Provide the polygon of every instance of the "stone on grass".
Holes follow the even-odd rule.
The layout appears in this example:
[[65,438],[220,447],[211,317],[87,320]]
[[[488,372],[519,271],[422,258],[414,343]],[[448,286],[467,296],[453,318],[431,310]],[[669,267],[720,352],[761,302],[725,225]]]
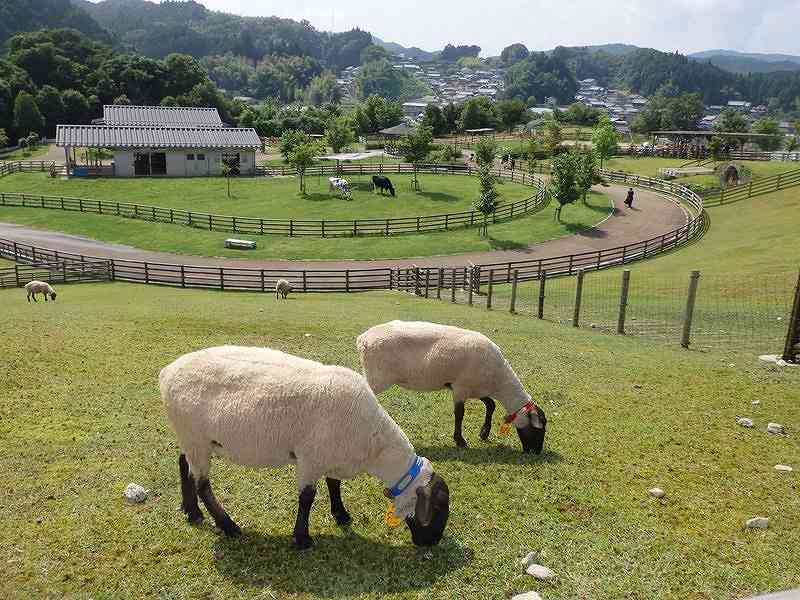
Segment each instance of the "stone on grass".
[[555,578],[555,573],[550,569],[544,566],[537,564],[531,564],[526,568],[526,573],[533,576],[538,579],[543,580],[549,580]]
[[527,567],[534,563],[538,557],[538,552],[532,551],[528,553],[520,561],[521,566],[522,564],[523,569],[527,569]]
[[793,470],[794,469],[790,466],[781,464],[776,464],[774,467],[775,470],[782,472],[792,472]]
[[752,529],[767,529],[769,525],[769,519],[766,517],[755,517],[746,521],[746,527]]
[[776,423],[770,422],[767,426],[767,432],[774,434],[785,434],[785,429],[783,425]]
[[743,427],[751,428],[755,425],[754,424],[751,418],[741,417],[737,419],[737,424]]
[[760,405],[760,400],[755,400],[750,403],[753,405]]
[[665,496],[665,492],[662,488],[655,487],[648,490],[648,494],[653,497],[656,498],[661,498]]
[[148,491],[143,487],[135,483],[129,483],[122,494],[130,504],[141,503],[146,500]]
[[542,600],[541,596],[537,592],[533,591],[523,593],[512,596],[512,600]]

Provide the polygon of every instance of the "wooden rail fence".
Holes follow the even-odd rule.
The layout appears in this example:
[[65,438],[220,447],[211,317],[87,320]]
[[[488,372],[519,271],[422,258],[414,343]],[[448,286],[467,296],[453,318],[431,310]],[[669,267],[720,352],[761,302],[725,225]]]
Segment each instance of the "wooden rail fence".
[[800,186],[800,168],[760,179],[726,189],[717,191],[703,197],[705,207],[718,206],[731,203],[756,196],[762,195],[788,188]]

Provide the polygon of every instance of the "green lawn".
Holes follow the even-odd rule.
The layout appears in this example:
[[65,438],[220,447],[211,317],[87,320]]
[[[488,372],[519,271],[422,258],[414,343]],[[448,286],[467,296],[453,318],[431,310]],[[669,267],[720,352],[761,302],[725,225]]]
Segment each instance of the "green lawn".
[[[608,160],[603,167],[612,170],[625,171],[653,177],[657,177],[659,168],[678,167],[688,162],[688,159],[619,157]],[[762,178],[789,171],[800,169],[800,164],[795,162],[769,161],[734,161],[735,163],[744,165],[751,170],[754,179]],[[696,183],[711,186],[719,186],[719,179],[715,176],[695,176],[676,179],[673,181],[680,184]]]
[[[564,209],[561,224],[554,221],[551,207],[524,218],[489,226],[489,238],[481,239],[477,229],[383,237],[333,238],[266,236],[250,236],[259,242],[256,251],[225,250],[223,243],[231,234],[110,216],[26,208],[0,208],[0,220],[85,236],[95,239],[125,244],[149,250],[159,250],[192,255],[248,258],[317,259],[327,260],[344,259],[401,258],[520,247],[570,234],[592,226],[606,217],[610,211],[609,198],[593,192],[587,206],[577,203]],[[336,209],[338,218],[366,217],[365,212],[379,213],[383,216],[400,216],[428,209],[428,214],[470,209],[470,203],[458,195],[476,183],[472,178],[457,176],[424,176],[422,182],[423,192],[400,191],[396,200],[358,189],[351,202],[329,198],[327,190],[315,201],[313,195],[305,199],[290,194],[268,203],[284,214],[265,213],[267,202],[256,196],[262,189],[285,190],[286,185],[296,185],[293,179],[256,180],[243,179],[232,182],[238,198],[229,201],[231,206],[220,206],[217,190],[204,190],[202,186],[223,186],[220,180],[121,180],[63,181],[25,173],[0,179],[0,189],[80,196],[113,200],[134,199],[146,203],[203,210],[213,209],[224,214],[287,217],[302,210],[307,218],[317,218]],[[504,202],[521,199],[532,193],[532,188],[504,182],[499,188]],[[406,184],[408,179],[401,177],[394,180]]]
[[35,160],[47,154],[51,145],[45,144],[32,149],[26,148],[22,149],[18,149],[8,154],[0,156],[0,160],[6,161],[19,160]]
[[[130,284],[58,285],[59,302],[28,305],[21,290],[0,290],[0,350],[5,370],[0,382],[0,498],[1,598],[15,599],[55,597],[108,599],[112,598],[381,599],[454,598],[503,599],[534,588],[546,598],[727,599],[800,585],[800,496],[796,491],[800,449],[792,436],[800,420],[799,373],[764,371],[748,356],[726,357],[657,347],[635,339],[579,331],[505,313],[480,311],[396,293],[294,296],[278,304],[268,295],[191,291]],[[452,405],[447,392],[420,394],[392,388],[379,399],[450,486],[452,511],[443,542],[434,549],[415,549],[405,528],[387,530],[380,482],[365,476],[344,484],[344,500],[355,520],[351,530],[339,530],[328,513],[325,486],[321,484],[310,522],[317,546],[298,554],[289,541],[297,504],[293,469],[258,471],[217,463],[212,473],[217,496],[246,532],[240,540],[223,539],[209,524],[191,528],[180,514],[176,443],[158,396],[158,370],[184,352],[219,344],[263,345],[356,369],[355,337],[368,326],[394,318],[423,319],[479,329],[494,338],[550,419],[544,455],[521,455],[516,437],[477,440],[483,405],[469,402],[464,427],[470,449],[456,449],[452,442]],[[531,549],[542,550],[542,561],[559,575],[551,584],[523,575],[517,561]],[[128,507],[120,494],[130,481],[152,490],[146,503]],[[771,517],[768,531],[746,531],[743,522],[756,514]],[[775,437],[764,432],[767,420],[787,424],[789,437]],[[741,414],[753,417],[758,427],[745,430],[734,423]],[[645,491],[656,484],[667,491],[664,500],[650,499]],[[794,475],[774,472],[775,463],[795,465]],[[504,414],[502,408],[495,416],[495,432]]]

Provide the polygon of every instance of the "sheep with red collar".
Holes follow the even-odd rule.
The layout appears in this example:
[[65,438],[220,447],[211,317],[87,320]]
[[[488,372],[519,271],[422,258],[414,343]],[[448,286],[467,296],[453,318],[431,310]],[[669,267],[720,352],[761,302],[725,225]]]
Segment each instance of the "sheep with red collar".
[[325,475],[330,497],[331,513],[339,525],[347,525],[351,519],[341,499],[341,481],[365,472],[385,482],[385,494],[394,499],[396,517],[404,518],[416,545],[430,546],[440,542],[449,514],[449,492],[446,484],[425,457],[417,457],[408,438],[377,401],[363,376],[343,367],[330,366],[266,348],[222,346],[185,354],[161,371],[159,379],[162,397],[182,451],[179,457],[183,510],[192,524],[204,519],[197,502],[198,495],[222,532],[234,537],[242,532],[214,497],[208,478],[212,454],[234,463],[254,467],[275,467],[295,463],[299,497],[299,504],[293,539],[300,549],[313,545],[308,529],[310,510],[315,497],[317,480]]
[[459,447],[467,446],[462,434],[462,425],[465,401],[470,398],[480,398],[486,406],[485,420],[479,434],[482,441],[489,437],[496,398],[502,403],[507,412],[503,429],[514,423],[524,452],[540,453],[543,446],[546,427],[546,418],[543,410],[535,405],[497,345],[481,333],[437,323],[392,321],[370,328],[356,339],[364,374],[374,393],[378,394],[394,384],[416,391],[431,391],[447,388],[452,391],[455,417],[454,440]]

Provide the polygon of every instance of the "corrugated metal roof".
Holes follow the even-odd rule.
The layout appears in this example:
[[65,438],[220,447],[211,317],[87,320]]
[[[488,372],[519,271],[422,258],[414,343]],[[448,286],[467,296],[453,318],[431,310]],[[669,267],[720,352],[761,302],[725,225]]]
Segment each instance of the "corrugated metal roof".
[[117,149],[138,148],[244,148],[257,150],[261,148],[261,141],[255,130],[251,128],[189,127],[159,127],[96,125],[57,125],[56,145],[60,147],[111,148]]
[[105,125],[137,125],[160,126],[223,126],[220,116],[216,108],[145,106],[115,105],[104,105],[103,110],[104,115],[103,120]]

